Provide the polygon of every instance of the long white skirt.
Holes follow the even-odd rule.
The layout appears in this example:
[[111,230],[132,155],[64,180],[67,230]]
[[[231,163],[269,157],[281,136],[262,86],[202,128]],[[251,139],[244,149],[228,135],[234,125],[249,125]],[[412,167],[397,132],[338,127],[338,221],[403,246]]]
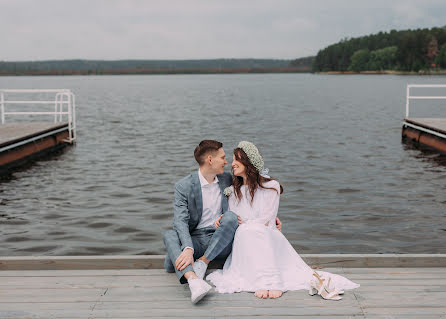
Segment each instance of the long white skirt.
[[[249,223],[240,225],[237,230],[234,239],[232,252],[228,257],[222,270],[217,270],[205,277],[216,286],[216,290],[221,293],[248,292],[254,292],[260,289],[285,291],[294,290],[309,289],[314,270],[305,263],[282,233],[275,228],[265,226],[261,224],[253,224]],[[327,279],[331,278],[330,286],[345,290],[359,287],[359,285],[342,276],[321,271],[317,271],[320,276]]]

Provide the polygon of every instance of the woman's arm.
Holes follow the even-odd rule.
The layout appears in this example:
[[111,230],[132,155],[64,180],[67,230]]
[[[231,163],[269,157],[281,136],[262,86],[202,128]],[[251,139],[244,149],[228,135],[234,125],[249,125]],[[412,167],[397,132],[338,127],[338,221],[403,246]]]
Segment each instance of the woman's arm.
[[267,226],[271,220],[275,220],[277,215],[279,206],[280,198],[280,186],[278,182],[275,182],[274,185],[269,186],[275,189],[267,190],[264,200],[263,205],[263,209],[260,216],[249,222],[259,223],[263,224]]

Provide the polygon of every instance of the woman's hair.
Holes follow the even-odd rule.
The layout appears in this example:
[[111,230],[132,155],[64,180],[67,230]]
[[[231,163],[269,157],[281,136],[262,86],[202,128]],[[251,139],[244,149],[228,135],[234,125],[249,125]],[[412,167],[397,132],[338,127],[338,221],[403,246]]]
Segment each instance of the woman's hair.
[[[245,167],[245,172],[247,179],[247,184],[252,202],[254,198],[254,195],[258,187],[278,191],[274,188],[264,187],[264,183],[275,180],[271,178],[266,178],[260,175],[259,171],[252,165],[248,157],[244,151],[240,148],[236,148],[233,152],[236,160],[242,163]],[[241,176],[237,176],[233,175],[233,185],[236,197],[239,201],[242,198],[241,187],[243,184],[243,179]],[[283,188],[280,184],[280,194],[284,193],[283,192]]]

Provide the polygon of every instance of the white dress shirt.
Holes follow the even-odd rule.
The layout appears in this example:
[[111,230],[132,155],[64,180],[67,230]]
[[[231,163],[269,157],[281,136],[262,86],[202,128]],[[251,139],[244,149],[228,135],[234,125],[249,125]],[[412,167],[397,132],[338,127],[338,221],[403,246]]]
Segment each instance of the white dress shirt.
[[221,214],[221,194],[219,185],[219,181],[216,176],[214,180],[210,185],[201,173],[199,168],[198,173],[201,186],[202,195],[203,209],[202,216],[197,228],[198,229],[206,227],[213,226],[215,222]]
[[[213,226],[215,222],[222,213],[221,210],[221,194],[219,185],[219,181],[216,176],[214,180],[210,185],[201,173],[199,168],[198,174],[201,186],[202,196],[203,210],[201,219],[199,223],[196,228],[198,229],[210,226]],[[183,251],[188,248],[192,249],[193,252],[195,250],[191,247],[188,246],[183,249]]]

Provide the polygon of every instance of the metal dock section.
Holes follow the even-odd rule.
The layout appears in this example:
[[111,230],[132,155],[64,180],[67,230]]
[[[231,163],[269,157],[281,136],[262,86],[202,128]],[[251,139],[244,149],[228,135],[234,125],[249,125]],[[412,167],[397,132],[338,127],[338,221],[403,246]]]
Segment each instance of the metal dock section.
[[446,118],[427,118],[409,117],[409,108],[410,100],[446,100],[446,96],[423,96],[411,95],[411,88],[446,88],[446,85],[408,85],[406,95],[406,115],[403,122],[402,133],[402,138],[404,142],[407,142],[419,147],[431,149],[439,152],[446,155]]
[[7,173],[13,168],[23,165],[30,161],[74,143],[76,139],[76,119],[74,94],[69,90],[64,89],[60,90],[36,90],[0,90],[0,175]]
[[104,256],[30,257],[0,257],[0,280],[0,318],[200,318],[305,318],[309,319],[386,318],[446,318],[446,254],[421,255],[302,255],[305,261],[315,267],[325,266],[323,270],[343,275],[361,285],[358,289],[347,291],[341,301],[328,301],[316,296],[309,296],[307,291],[287,291],[281,298],[272,300],[260,300],[251,293],[219,294],[213,290],[196,305],[191,305],[188,285],[180,285],[175,275],[160,269],[164,256]]

